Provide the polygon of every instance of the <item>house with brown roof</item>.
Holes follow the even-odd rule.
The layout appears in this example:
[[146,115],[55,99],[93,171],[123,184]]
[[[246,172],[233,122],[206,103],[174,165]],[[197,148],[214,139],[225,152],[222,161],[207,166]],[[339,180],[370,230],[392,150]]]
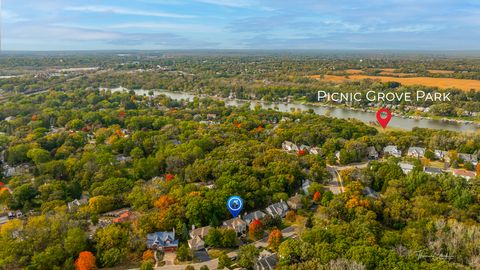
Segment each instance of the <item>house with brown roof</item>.
[[121,214],[117,217],[113,219],[112,220],[113,223],[119,223],[130,222],[136,219],[137,217],[133,212],[129,211],[128,211]]
[[238,234],[242,234],[246,232],[247,227],[247,223],[239,217],[235,218],[233,218],[225,221],[223,222],[221,227],[223,228],[232,229]]
[[303,208],[303,204],[302,202],[303,196],[299,194],[294,195],[296,196],[291,197],[287,200],[287,204],[291,209],[296,210],[301,209]]
[[210,226],[203,227],[199,228],[195,228],[195,226],[192,226],[192,230],[190,231],[189,232],[190,240],[188,240],[188,244],[191,249],[195,251],[200,250],[205,248],[205,244],[204,239],[206,235],[207,235],[211,228]]
[[475,172],[462,169],[455,169],[451,172],[453,172],[453,175],[461,177],[467,180],[468,180],[472,179],[476,177],[476,173]]

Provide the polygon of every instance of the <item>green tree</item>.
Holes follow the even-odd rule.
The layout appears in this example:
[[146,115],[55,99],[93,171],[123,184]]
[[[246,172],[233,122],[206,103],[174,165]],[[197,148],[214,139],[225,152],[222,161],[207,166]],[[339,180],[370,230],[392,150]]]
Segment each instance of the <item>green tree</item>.
[[253,269],[256,260],[259,255],[259,251],[255,246],[251,245],[241,246],[238,255],[238,264],[242,267],[248,269]]
[[185,261],[189,261],[192,260],[193,256],[191,252],[191,251],[187,245],[180,245],[177,250],[176,255],[176,259],[181,262]]
[[82,251],[86,249],[87,245],[87,238],[83,230],[79,228],[72,228],[68,230],[66,237],[64,241],[64,249],[66,253],[68,256],[73,257],[80,253]]
[[30,149],[27,153],[27,157],[29,158],[37,165],[44,163],[50,160],[51,158],[50,153],[47,151],[43,149],[39,148],[32,148],[34,149]]
[[222,252],[218,258],[218,269],[225,269],[223,268],[231,269],[232,265],[232,261],[227,255],[225,252]]

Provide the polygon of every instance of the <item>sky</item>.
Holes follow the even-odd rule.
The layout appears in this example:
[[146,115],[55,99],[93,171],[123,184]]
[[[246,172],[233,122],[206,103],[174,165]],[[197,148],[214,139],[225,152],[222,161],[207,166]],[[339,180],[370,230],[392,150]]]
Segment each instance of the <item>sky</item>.
[[79,0],[2,0],[2,49],[38,51],[53,50],[153,50],[176,49],[290,49],[367,50],[480,50],[480,0],[288,0]]

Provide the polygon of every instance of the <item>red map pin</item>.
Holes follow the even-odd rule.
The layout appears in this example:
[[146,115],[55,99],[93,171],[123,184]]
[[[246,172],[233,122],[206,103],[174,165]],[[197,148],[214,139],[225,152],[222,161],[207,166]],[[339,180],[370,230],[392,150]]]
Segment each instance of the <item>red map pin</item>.
[[382,108],[376,112],[376,116],[377,120],[379,123],[383,128],[386,128],[388,124],[392,117],[391,113],[388,109],[384,108]]

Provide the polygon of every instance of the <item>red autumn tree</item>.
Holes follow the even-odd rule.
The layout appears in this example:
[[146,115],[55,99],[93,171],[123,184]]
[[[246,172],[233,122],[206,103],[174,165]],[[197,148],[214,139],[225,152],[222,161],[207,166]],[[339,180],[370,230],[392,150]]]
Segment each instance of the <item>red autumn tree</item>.
[[175,177],[175,175],[171,174],[166,174],[165,178],[166,182],[168,182],[174,179]]
[[263,234],[263,225],[260,220],[256,219],[252,221],[249,226],[249,235],[251,239],[258,239],[262,238]]
[[275,229],[271,231],[271,232],[268,239],[268,244],[271,249],[276,250],[277,250],[280,244],[283,237],[282,233],[279,229]]
[[316,191],[313,196],[313,201],[316,203],[320,202],[321,198],[321,193],[318,191]]
[[304,150],[299,150],[298,152],[298,156],[302,156],[306,155],[306,151]]
[[75,263],[76,269],[77,270],[92,270],[96,269],[96,262],[95,264],[96,259],[92,253],[88,251],[82,251],[84,252],[80,252],[79,256]]

